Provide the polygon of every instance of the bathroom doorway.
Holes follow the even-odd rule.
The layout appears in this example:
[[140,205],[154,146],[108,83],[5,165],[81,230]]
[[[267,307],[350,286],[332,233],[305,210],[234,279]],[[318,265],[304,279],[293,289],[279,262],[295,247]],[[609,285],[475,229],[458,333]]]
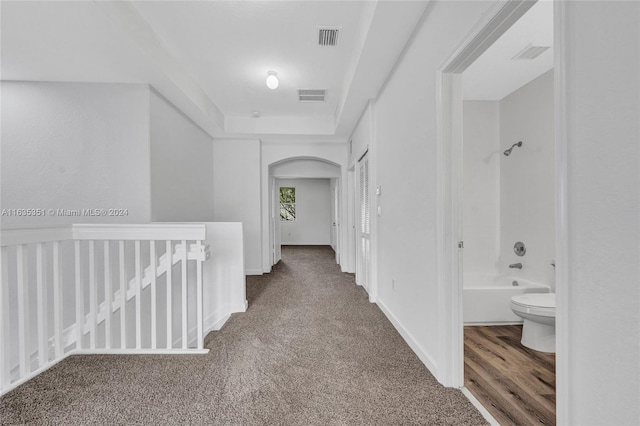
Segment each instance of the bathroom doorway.
[[[555,423],[555,355],[522,344],[522,319],[512,308],[512,301],[534,293],[549,295],[555,291],[555,213],[554,105],[553,2],[540,1],[534,4],[530,2],[513,2],[499,10],[444,69],[442,77],[443,107],[441,118],[443,140],[451,143],[442,145],[444,212],[450,211],[452,220],[442,216],[441,250],[451,254],[442,258],[443,282],[447,282],[449,268],[453,291],[450,320],[459,334],[443,338],[443,343],[452,345],[454,356],[450,379],[454,386],[463,386],[500,424]],[[459,242],[457,250],[448,242],[452,235]],[[454,195],[447,200],[446,193]]]

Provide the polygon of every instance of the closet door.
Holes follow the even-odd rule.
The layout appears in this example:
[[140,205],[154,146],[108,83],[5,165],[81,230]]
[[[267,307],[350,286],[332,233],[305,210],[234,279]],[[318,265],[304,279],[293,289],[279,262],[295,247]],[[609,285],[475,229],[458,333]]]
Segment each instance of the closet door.
[[369,287],[369,275],[371,270],[370,259],[370,211],[369,170],[368,155],[366,152],[358,162],[359,198],[359,207],[360,213],[359,217],[358,236],[357,263],[356,282],[360,285],[364,286],[368,291]]

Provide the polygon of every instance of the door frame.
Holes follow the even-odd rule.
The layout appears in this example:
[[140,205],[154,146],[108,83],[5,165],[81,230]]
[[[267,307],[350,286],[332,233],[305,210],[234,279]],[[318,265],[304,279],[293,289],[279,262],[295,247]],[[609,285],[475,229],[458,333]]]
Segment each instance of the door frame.
[[[438,173],[437,214],[438,312],[440,349],[438,371],[438,380],[446,386],[464,387],[464,352],[462,306],[461,249],[457,247],[462,235],[461,210],[462,155],[462,72],[472,63],[515,22],[535,4],[535,0],[500,0],[493,3],[489,10],[437,71],[437,130],[438,134],[437,151]],[[569,400],[568,387],[568,363],[569,359],[568,334],[567,269],[568,253],[567,173],[568,168],[566,135],[565,62],[567,40],[564,36],[566,22],[564,2],[560,1],[554,4],[555,146],[555,191],[556,291],[557,295],[556,322],[556,382],[557,422],[562,425],[568,418],[566,408]]]

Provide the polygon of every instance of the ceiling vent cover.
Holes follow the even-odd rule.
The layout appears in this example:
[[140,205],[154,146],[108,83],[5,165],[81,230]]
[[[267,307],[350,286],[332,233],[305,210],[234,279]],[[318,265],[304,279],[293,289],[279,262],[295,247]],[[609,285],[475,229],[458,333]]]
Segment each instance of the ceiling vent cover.
[[336,46],[338,41],[339,29],[337,28],[318,28],[318,42],[319,46]]
[[324,102],[326,95],[326,90],[322,89],[298,89],[298,96],[300,102]]
[[549,46],[535,46],[530,44],[512,58],[512,60],[530,60],[534,59],[550,48]]

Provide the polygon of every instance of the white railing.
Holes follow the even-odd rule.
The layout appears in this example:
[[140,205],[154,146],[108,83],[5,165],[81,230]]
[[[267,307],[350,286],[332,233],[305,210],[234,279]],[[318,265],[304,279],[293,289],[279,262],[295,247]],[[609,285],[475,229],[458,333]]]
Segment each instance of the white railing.
[[0,295],[0,394],[10,390],[71,354],[85,353],[204,353],[203,296],[203,262],[209,257],[205,244],[206,228],[205,224],[150,224],[146,225],[76,225],[54,228],[2,230],[1,239],[2,253]]

